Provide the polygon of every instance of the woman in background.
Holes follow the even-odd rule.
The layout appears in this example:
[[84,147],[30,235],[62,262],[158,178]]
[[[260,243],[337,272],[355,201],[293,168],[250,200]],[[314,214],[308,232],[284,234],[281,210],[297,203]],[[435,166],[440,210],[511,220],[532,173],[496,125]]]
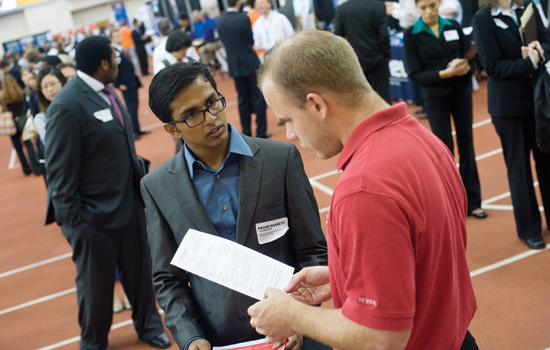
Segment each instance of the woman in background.
[[36,115],[34,120],[36,129],[44,146],[45,144],[46,130],[45,123],[46,111],[49,106],[55,97],[61,90],[61,89],[66,83],[66,78],[56,66],[49,66],[39,70],[37,85],[38,89],[37,89],[40,113]]
[[507,171],[518,237],[523,240],[530,249],[545,249],[545,243],[541,235],[541,219],[534,189],[530,157],[532,153],[536,163],[536,170],[543,202],[547,225],[550,223],[550,154],[541,152],[537,147],[535,141],[534,99],[533,95],[535,74],[538,67],[544,64],[550,54],[550,40],[548,31],[544,26],[537,9],[533,5],[538,40],[527,42],[520,32],[520,18],[524,11],[523,0],[479,0],[480,9],[473,19],[474,36],[479,56],[488,76],[488,107],[492,122],[501,141]]
[[470,67],[467,59],[463,58],[470,46],[468,39],[464,35],[460,26],[456,21],[442,18],[439,13],[440,0],[414,0],[421,17],[404,33],[404,44],[405,56],[409,75],[414,82],[421,87],[425,110],[433,133],[444,142],[452,154],[454,154],[454,144],[451,126],[451,114],[454,122],[456,133],[460,167],[459,171],[466,190],[468,201],[468,214],[480,219],[487,217],[487,213],[481,207],[481,195],[480,184],[475,157],[472,126],[473,118],[473,111],[470,81]]
[[[14,119],[18,117],[24,117],[26,114],[24,106],[24,98],[23,91],[13,76],[6,74],[2,80],[0,86],[0,99],[2,103],[8,111],[12,112]],[[33,144],[31,140],[23,141],[21,140],[22,132],[18,127],[17,133],[11,137],[11,141],[20,161],[24,174],[29,175],[33,171],[36,175],[40,175],[43,173],[42,168],[38,162]],[[23,149],[23,143],[24,143],[29,157],[28,161]]]

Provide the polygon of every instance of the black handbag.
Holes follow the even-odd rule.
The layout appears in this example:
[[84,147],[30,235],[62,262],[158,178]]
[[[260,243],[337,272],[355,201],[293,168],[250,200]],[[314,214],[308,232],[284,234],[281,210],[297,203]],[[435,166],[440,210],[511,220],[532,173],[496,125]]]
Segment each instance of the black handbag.
[[27,121],[27,115],[21,115],[23,116],[18,116],[14,117],[14,121],[16,126],[17,132],[18,133],[22,133],[24,128]]

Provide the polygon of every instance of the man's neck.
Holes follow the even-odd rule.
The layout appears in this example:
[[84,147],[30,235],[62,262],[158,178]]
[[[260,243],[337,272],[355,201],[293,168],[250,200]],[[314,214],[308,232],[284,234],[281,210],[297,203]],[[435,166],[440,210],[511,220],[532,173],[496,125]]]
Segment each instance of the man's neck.
[[271,10],[269,10],[265,11],[265,13],[261,16],[265,16],[263,17],[268,18],[271,12]]

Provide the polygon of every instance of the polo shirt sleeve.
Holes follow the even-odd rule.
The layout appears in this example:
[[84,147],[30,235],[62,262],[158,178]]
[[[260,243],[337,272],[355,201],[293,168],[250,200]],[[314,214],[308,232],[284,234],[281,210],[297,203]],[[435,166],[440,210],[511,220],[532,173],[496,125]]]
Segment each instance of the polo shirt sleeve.
[[340,198],[331,210],[339,215],[334,215],[331,224],[338,247],[338,267],[343,277],[338,288],[343,290],[345,297],[342,301],[342,312],[348,319],[367,327],[380,330],[399,331],[412,329],[415,310],[415,253],[411,227],[417,224],[412,223],[413,210],[405,203],[401,202],[389,194],[381,194],[360,189]]

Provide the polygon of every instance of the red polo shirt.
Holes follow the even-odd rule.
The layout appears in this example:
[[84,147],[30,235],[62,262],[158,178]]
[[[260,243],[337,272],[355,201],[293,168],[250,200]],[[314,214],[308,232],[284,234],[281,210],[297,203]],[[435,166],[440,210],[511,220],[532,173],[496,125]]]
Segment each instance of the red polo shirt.
[[477,307],[465,254],[467,234],[465,221],[467,206],[466,194],[453,158],[444,144],[407,113],[406,105],[402,103],[370,116],[355,129],[345,144],[337,165],[344,171],[335,188],[328,219],[328,240],[331,287],[335,308],[342,308],[342,313],[352,321],[374,329],[392,331],[413,330],[406,349],[459,349]]

